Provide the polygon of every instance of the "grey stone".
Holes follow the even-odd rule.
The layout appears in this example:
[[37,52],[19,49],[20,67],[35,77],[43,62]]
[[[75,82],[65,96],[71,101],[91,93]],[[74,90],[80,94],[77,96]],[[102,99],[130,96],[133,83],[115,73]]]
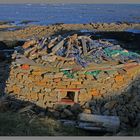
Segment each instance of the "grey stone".
[[83,112],[87,114],[91,114],[92,113],[91,109],[84,109]]
[[82,110],[81,106],[79,106],[81,105],[76,103],[71,107],[71,111],[75,113],[79,113],[78,112],[80,113]]
[[60,112],[56,111],[55,112],[54,110],[53,115],[55,118],[59,118],[60,116]]
[[64,111],[62,112],[64,112],[66,116],[73,116],[73,114],[70,110],[66,109],[64,109]]
[[111,110],[113,108],[117,105],[117,101],[111,101],[107,103],[104,105],[104,108]]

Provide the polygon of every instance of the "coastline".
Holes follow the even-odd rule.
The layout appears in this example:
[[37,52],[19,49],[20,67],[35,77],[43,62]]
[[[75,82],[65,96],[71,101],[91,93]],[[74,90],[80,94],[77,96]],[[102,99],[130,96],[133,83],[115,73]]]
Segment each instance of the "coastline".
[[[18,28],[18,26],[10,25],[1,25],[0,28],[0,40],[5,40],[18,39],[16,40],[23,39],[29,39],[33,37],[36,37],[41,38],[44,36],[50,36],[57,33],[61,33],[62,34],[68,32],[84,30],[93,31],[93,32],[96,31],[124,31],[130,29],[128,30],[135,29],[140,29],[140,23],[104,23],[90,23],[86,24],[60,24],[46,25],[33,25],[35,24],[25,26],[24,28],[22,27],[18,29],[16,31],[16,27]],[[13,28],[13,30],[10,31],[7,29],[12,28]],[[15,28],[15,31],[14,29]]]

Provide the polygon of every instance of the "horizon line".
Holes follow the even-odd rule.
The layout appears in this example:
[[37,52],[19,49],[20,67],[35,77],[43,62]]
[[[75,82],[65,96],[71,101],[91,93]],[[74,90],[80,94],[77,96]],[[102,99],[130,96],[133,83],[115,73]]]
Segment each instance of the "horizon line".
[[4,2],[0,2],[0,4],[131,4],[129,5],[134,4],[140,4],[140,2],[135,2],[131,3],[125,2],[118,2],[120,3],[114,2],[110,3],[106,2],[107,3],[92,2],[86,2],[88,3],[84,2],[80,2],[82,3],[76,2],[10,2],[6,3]]

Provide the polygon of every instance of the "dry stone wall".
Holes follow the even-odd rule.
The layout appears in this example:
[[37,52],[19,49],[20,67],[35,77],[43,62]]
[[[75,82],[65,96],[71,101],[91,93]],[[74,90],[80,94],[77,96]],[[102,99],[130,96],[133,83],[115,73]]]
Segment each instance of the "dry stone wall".
[[75,103],[79,103],[81,105],[92,99],[92,100],[97,99],[103,99],[112,96],[117,96],[121,94],[121,92],[128,88],[131,83],[135,80],[140,71],[139,66],[128,67],[123,69],[124,70],[112,71],[102,71],[95,77],[91,75],[84,74],[81,72],[75,74],[73,79],[67,76],[64,72],[60,71],[52,72],[47,69],[35,66],[32,66],[24,64],[24,65],[14,67],[16,66],[11,65],[10,70],[9,77],[7,81],[6,82],[6,87],[5,92],[9,94],[14,94],[16,98],[25,101],[30,101],[43,108],[53,108],[55,104],[69,104],[71,105]]

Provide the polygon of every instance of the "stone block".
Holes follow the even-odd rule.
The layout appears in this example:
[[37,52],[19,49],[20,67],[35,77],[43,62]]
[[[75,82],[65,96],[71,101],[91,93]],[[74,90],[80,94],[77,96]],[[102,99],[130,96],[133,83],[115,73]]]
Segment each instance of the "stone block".
[[115,76],[115,81],[116,83],[120,83],[121,82],[122,84],[123,80],[123,76],[119,75]]
[[17,80],[18,79],[22,79],[24,74],[25,73],[20,73],[16,75]]
[[39,81],[35,82],[34,82],[36,86],[40,86],[44,87],[48,84],[45,82],[41,82],[43,81],[37,82]]
[[35,92],[31,92],[30,95],[31,100],[37,101],[38,99],[38,93]]
[[83,84],[79,81],[75,81],[71,82],[71,85],[79,85]]
[[62,78],[64,74],[62,73],[64,72],[60,72],[55,74],[54,73],[54,78]]
[[59,78],[54,78],[53,81],[58,83],[59,82],[63,79]]
[[[68,85],[67,88],[77,88],[76,85]],[[59,88],[60,88],[60,87],[59,86]]]
[[95,89],[91,89],[93,90],[90,90],[89,95],[94,96],[100,96],[102,94],[98,91],[100,90]]
[[45,96],[44,94],[40,93],[38,93],[39,101],[43,101]]
[[20,94],[21,89],[19,89],[21,88],[15,85],[11,88],[13,88],[13,92],[17,94]]
[[34,71],[33,70],[32,75],[40,76],[44,74],[44,72],[40,71]]

